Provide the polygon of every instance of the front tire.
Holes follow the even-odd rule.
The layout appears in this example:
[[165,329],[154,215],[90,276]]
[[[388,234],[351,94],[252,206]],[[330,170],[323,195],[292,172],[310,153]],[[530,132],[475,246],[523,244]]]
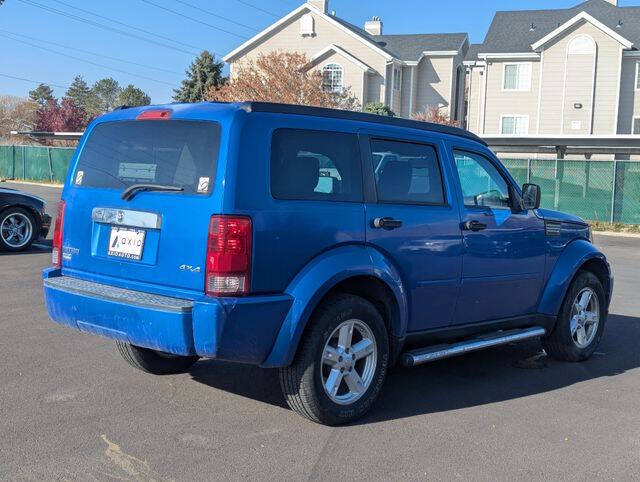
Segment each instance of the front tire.
[[311,318],[308,330],[304,334],[293,364],[279,370],[282,390],[290,408],[300,415],[315,422],[327,425],[337,425],[350,422],[364,415],[378,397],[386,376],[389,360],[389,344],[386,326],[380,313],[369,301],[357,296],[338,293],[322,303]]
[[164,353],[149,349],[136,346],[120,341],[116,341],[117,348],[124,360],[132,366],[144,372],[159,375],[183,373],[189,370],[190,368],[199,358],[198,356],[180,356]]
[[604,290],[600,281],[591,271],[580,271],[574,279],[567,293],[554,328],[548,337],[543,338],[542,342],[547,353],[558,360],[576,362],[588,359],[596,349],[603,335],[607,314],[607,310]]

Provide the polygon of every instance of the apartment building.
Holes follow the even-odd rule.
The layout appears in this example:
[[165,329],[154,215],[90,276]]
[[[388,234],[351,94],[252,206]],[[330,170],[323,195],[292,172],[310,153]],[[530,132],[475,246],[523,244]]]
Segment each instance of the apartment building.
[[309,0],[225,56],[224,60],[230,64],[231,76],[239,63],[273,51],[297,51],[306,54],[310,61],[309,67],[322,70],[326,89],[337,91],[347,87],[363,106],[370,102],[381,102],[388,106],[398,115],[404,117],[436,107],[451,118],[463,122],[464,110],[465,70],[463,62],[469,46],[468,35],[463,33],[388,35],[383,33],[383,21],[375,16],[360,28],[345,21],[334,12],[329,12],[329,0]]
[[497,12],[482,44],[472,44],[467,52],[464,63],[467,68],[467,99],[466,128],[480,135],[593,135],[640,134],[640,50],[640,7],[619,7],[616,0],[589,0],[568,9],[536,10]]

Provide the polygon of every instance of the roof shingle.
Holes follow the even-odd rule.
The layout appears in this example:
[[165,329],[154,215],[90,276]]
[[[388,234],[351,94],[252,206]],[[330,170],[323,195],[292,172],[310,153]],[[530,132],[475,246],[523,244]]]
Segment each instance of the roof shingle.
[[[640,7],[617,7],[604,0],[589,0],[568,9],[511,11],[500,11],[496,13],[480,50],[481,53],[518,52],[532,52],[531,45],[583,11],[595,18],[628,40],[636,44],[640,43]],[[467,60],[473,60],[467,54]]]
[[451,33],[417,34],[379,35],[377,36],[371,35],[363,29],[352,24],[334,15],[332,18],[358,35],[377,44],[382,49],[394,57],[404,61],[418,61],[424,51],[446,51],[459,50],[467,38],[467,33]]

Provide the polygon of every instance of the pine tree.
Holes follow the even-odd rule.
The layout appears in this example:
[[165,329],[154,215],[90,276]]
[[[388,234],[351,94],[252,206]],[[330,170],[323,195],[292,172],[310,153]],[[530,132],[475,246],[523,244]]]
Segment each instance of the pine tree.
[[123,105],[131,107],[148,105],[152,102],[150,98],[145,92],[131,84],[129,84],[121,91],[119,95],[118,100],[119,105]]
[[37,102],[40,107],[46,106],[49,101],[54,99],[53,91],[49,85],[41,83],[36,89],[29,91],[29,96],[31,100]]
[[213,87],[216,88],[223,85],[227,82],[227,78],[222,76],[223,62],[216,60],[214,55],[205,50],[199,55],[186,72],[187,78],[183,80],[180,88],[175,90],[174,100],[178,102],[198,102],[203,101],[205,97],[205,93]]
[[66,92],[65,97],[71,99],[75,107],[80,107],[86,110],[88,98],[90,94],[90,88],[81,75],[77,75],[74,79],[71,85]]
[[[97,104],[95,107],[98,111],[98,114],[104,113],[113,110],[118,104],[118,97],[121,91],[121,88],[116,80],[112,78],[105,78],[97,81],[93,86],[90,94],[96,98],[92,100],[92,104],[94,100]],[[92,105],[91,113],[94,113],[94,106]]]

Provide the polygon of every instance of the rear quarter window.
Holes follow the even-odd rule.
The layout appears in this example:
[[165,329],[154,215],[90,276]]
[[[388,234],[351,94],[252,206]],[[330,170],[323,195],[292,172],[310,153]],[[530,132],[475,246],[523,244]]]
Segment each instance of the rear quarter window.
[[359,146],[357,136],[353,134],[297,129],[277,129],[273,135],[271,155],[270,181],[272,196],[277,199],[304,200],[346,201],[358,202],[363,200],[362,171]]
[[83,187],[110,188],[123,190],[134,184],[157,184],[174,186],[184,188],[184,193],[207,194],[211,191],[217,167],[220,138],[220,126],[214,122],[172,121],[127,121],[99,124],[93,129],[83,147],[72,184]]

